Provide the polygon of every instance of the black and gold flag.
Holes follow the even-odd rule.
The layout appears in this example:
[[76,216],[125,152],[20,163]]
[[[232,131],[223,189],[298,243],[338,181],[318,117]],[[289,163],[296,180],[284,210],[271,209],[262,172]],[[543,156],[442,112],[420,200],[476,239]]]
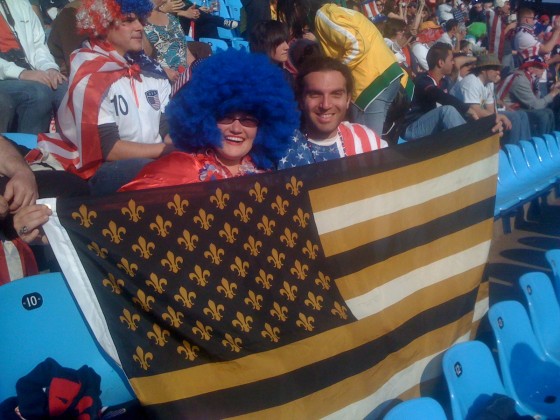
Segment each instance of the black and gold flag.
[[50,238],[58,238],[53,245],[70,284],[100,342],[119,359],[138,396],[152,418],[222,418],[242,416],[259,418],[362,417],[392,398],[418,395],[419,386],[440,375],[432,360],[456,341],[469,338],[487,307],[487,286],[480,284],[492,234],[499,140],[488,136],[490,121],[484,121],[456,129],[438,137],[376,152],[280,172],[184,186],[118,194],[103,198],[57,200],[56,218],[47,229]]

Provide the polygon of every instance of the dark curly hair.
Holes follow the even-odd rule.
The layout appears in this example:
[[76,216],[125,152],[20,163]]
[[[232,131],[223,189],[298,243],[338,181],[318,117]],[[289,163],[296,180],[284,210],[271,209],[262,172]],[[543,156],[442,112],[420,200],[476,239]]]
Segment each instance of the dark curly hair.
[[188,152],[194,152],[207,148],[219,148],[222,144],[222,134],[217,125],[217,120],[233,112],[245,112],[252,115],[259,120],[257,134],[249,154],[258,167],[264,169],[273,169],[277,162],[287,152],[294,131],[299,125],[299,114],[292,90],[279,67],[275,65],[263,54],[253,54],[231,49],[212,56],[202,62],[194,69],[191,81],[174,96],[165,111],[169,122],[170,134],[176,147]]

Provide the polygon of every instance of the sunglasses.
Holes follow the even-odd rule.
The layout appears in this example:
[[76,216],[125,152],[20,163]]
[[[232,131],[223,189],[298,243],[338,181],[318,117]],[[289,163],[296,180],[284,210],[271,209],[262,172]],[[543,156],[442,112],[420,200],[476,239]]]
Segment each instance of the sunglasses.
[[240,117],[236,117],[226,116],[217,120],[218,123],[226,125],[231,124],[235,121],[239,121],[242,126],[250,128],[258,127],[259,123],[259,120],[253,117],[248,116]]

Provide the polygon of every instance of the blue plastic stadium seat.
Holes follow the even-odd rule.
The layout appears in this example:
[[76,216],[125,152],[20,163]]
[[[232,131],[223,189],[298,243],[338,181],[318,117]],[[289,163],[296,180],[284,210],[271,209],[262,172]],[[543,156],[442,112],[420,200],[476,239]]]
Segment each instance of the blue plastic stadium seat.
[[549,264],[552,270],[552,274],[553,282],[557,298],[560,303],[560,249],[554,249],[546,252],[545,257]]
[[551,184],[556,183],[556,178],[557,172],[555,166],[545,166],[541,161],[538,156],[534,143],[522,139],[519,143],[528,166],[534,173],[538,174],[540,178]]
[[13,141],[19,145],[27,147],[31,149],[37,147],[37,134],[19,133],[2,133],[3,136]]
[[519,283],[526,298],[528,303],[530,317],[533,330],[541,347],[547,356],[560,365],[560,307],[550,279],[545,273],[539,272],[532,272],[524,274],[520,278]]
[[248,53],[250,50],[249,42],[245,40],[242,38],[234,38],[231,40],[233,48],[240,50],[246,50]]
[[527,188],[527,198],[536,192],[544,192],[553,184],[549,179],[542,178],[541,174],[530,168],[520,147],[513,144],[505,144],[506,153],[507,153],[513,169],[517,177],[520,184]]
[[557,419],[560,412],[560,366],[549,359],[539,345],[533,331],[525,308],[518,301],[503,301],[493,305],[489,311],[489,320],[496,339],[500,366],[504,385],[506,392],[520,404],[525,412],[533,416],[539,415]]
[[[476,419],[490,402],[494,394],[507,395],[501,380],[493,357],[489,349],[484,343],[477,341],[470,341],[454,345],[445,352],[442,361],[443,371],[449,390],[453,420],[464,420]],[[518,412],[523,412],[522,407],[516,406]]]
[[210,45],[211,49],[212,49],[212,53],[216,53],[220,50],[227,50],[229,47],[226,41],[222,40],[223,39],[211,38],[199,38],[199,42],[204,42]]
[[384,420],[407,420],[411,419],[422,420],[446,420],[446,416],[444,411],[440,404],[434,399],[427,397],[423,397],[405,401],[394,407],[385,415]]
[[90,331],[61,273],[50,273],[25,278],[0,286],[0,333],[2,340],[0,347],[0,401],[16,395],[15,385],[18,379],[26,375],[37,365],[50,356],[62,366],[77,369],[84,365],[91,367],[101,376],[101,398],[103,406],[113,406],[130,402],[136,399],[123,372],[117,365],[100,347]]
[[533,142],[538,157],[542,164],[550,170],[556,177],[557,183],[560,178],[560,163],[552,158],[545,140],[539,137],[533,137]]

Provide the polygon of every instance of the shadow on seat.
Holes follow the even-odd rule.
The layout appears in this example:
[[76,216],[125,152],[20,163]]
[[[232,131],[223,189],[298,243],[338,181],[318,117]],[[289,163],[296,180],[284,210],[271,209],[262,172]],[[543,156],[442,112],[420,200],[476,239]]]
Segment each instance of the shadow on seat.
[[560,306],[549,278],[545,273],[539,272],[531,272],[525,274],[520,277],[519,283],[526,298],[528,303],[530,317],[533,330],[541,347],[547,356],[555,362],[560,365]]
[[16,381],[26,375],[37,365],[48,357],[54,358],[61,366],[77,369],[84,365],[91,367],[101,378],[101,400],[103,406],[113,406],[135,401],[136,398],[124,374],[114,361],[108,357],[95,340],[64,279],[60,273],[50,273],[20,279],[0,287],[0,334],[2,338],[0,349],[0,401],[16,395]]
[[504,386],[508,394],[518,402],[528,414],[546,416],[552,418],[557,418],[560,411],[560,366],[554,363],[547,357],[541,348],[533,331],[526,311],[522,304],[516,301],[503,301],[493,305],[489,311],[489,320],[496,339],[500,365]]
[[394,407],[385,415],[384,420],[407,420],[411,419],[422,420],[446,420],[446,416],[444,411],[440,404],[435,399],[424,397],[405,401]]
[[545,257],[549,264],[552,270],[553,278],[553,282],[557,298],[560,303],[560,249],[553,249],[545,252]]

